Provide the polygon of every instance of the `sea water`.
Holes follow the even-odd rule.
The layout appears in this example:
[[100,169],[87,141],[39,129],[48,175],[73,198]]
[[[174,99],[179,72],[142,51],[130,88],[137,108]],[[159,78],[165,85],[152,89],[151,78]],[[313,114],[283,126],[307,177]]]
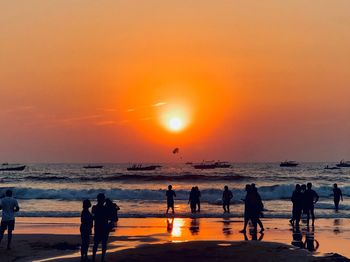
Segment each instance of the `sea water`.
[[[350,168],[331,170],[324,169],[325,164],[332,165],[336,163],[301,163],[298,167],[288,168],[281,168],[278,163],[232,163],[232,168],[201,170],[194,169],[190,164],[159,164],[163,167],[153,171],[127,171],[128,164],[104,164],[103,169],[83,169],[84,164],[28,164],[24,171],[12,172],[0,172],[0,197],[8,188],[13,189],[14,196],[18,199],[21,209],[17,216],[62,217],[72,217],[79,216],[83,199],[89,199],[94,202],[98,193],[105,193],[106,197],[110,198],[121,207],[119,217],[164,217],[166,206],[165,192],[170,183],[176,192],[175,207],[176,215],[180,217],[191,217],[188,200],[191,187],[198,186],[201,192],[201,213],[196,216],[203,217],[215,217],[222,216],[221,200],[223,188],[226,184],[233,193],[233,201],[231,209],[231,217],[241,217],[243,213],[243,199],[245,195],[244,188],[246,184],[255,183],[263,200],[265,209],[264,213],[266,217],[290,218],[291,214],[291,205],[290,198],[296,183],[303,184],[312,181],[314,190],[319,194],[320,200],[316,205],[316,216],[321,218],[350,218]],[[345,201],[340,203],[340,212],[334,212],[332,192],[332,187],[335,182],[342,189]]]

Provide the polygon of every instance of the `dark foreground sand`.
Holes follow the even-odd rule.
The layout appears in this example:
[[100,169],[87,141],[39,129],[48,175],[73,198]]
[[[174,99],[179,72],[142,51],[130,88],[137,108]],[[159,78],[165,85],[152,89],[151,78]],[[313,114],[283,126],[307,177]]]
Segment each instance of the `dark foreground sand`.
[[[110,254],[108,254],[107,261],[130,262],[142,261],[153,262],[165,261],[170,262],[205,262],[232,261],[238,261],[242,262],[249,261],[289,261],[293,262],[300,261],[350,261],[347,259],[338,255],[334,255],[321,257],[315,257],[309,252],[305,250],[296,249],[290,246],[277,243],[252,241],[248,242],[232,242],[210,241],[195,241],[191,242],[176,243],[162,244],[146,245],[137,248],[124,250]],[[68,262],[79,261],[78,258],[73,259],[55,260]]]

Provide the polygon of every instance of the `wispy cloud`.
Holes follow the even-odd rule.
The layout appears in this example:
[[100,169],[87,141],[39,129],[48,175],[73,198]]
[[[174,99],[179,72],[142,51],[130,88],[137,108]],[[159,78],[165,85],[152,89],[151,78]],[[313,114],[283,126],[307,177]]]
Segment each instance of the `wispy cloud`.
[[158,102],[158,103],[151,105],[154,107],[159,107],[167,104],[164,102]]

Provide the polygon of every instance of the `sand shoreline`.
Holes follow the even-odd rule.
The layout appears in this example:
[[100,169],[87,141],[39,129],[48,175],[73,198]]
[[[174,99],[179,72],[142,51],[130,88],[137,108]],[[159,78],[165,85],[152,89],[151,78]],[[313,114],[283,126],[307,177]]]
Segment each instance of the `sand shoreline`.
[[[212,248],[217,249],[216,245],[220,243],[233,243],[232,248],[237,249],[237,243],[253,243],[251,245],[264,249],[266,243],[275,243],[277,250],[272,248],[269,252],[277,252],[283,245],[292,248],[293,232],[285,219],[263,219],[266,229],[265,234],[259,234],[255,237],[248,232],[245,236],[239,232],[242,226],[242,220],[221,218],[199,219],[167,218],[149,218],[147,219],[120,219],[116,232],[111,233],[107,258],[110,262],[125,252],[131,253],[142,248],[146,245],[151,245],[155,248],[160,244],[182,243],[194,252],[197,246],[190,247],[188,243],[196,242],[205,243],[212,243]],[[18,218],[13,245],[13,250],[9,251],[5,250],[5,237],[0,249],[1,261],[49,261],[50,257],[56,261],[78,261],[77,259],[69,260],[72,256],[78,257],[80,244],[79,227],[79,218]],[[315,230],[302,228],[301,233],[305,239],[308,233],[320,243],[319,249],[312,254],[316,256],[323,256],[327,253],[337,253],[346,257],[350,257],[350,252],[346,249],[350,244],[348,237],[350,230],[350,220],[346,219],[332,220],[328,219],[316,220]],[[261,239],[263,241],[245,241],[243,240]],[[292,251],[306,251],[294,247]],[[163,252],[160,245],[159,252]],[[168,247],[176,249],[178,247]]]

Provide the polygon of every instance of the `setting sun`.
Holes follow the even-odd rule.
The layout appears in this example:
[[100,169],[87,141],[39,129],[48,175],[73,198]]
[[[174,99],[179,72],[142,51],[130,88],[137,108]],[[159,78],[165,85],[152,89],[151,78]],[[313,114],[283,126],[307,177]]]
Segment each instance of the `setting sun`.
[[169,122],[169,128],[170,130],[175,132],[180,131],[183,127],[183,123],[180,118],[174,117],[175,118],[171,118]]

